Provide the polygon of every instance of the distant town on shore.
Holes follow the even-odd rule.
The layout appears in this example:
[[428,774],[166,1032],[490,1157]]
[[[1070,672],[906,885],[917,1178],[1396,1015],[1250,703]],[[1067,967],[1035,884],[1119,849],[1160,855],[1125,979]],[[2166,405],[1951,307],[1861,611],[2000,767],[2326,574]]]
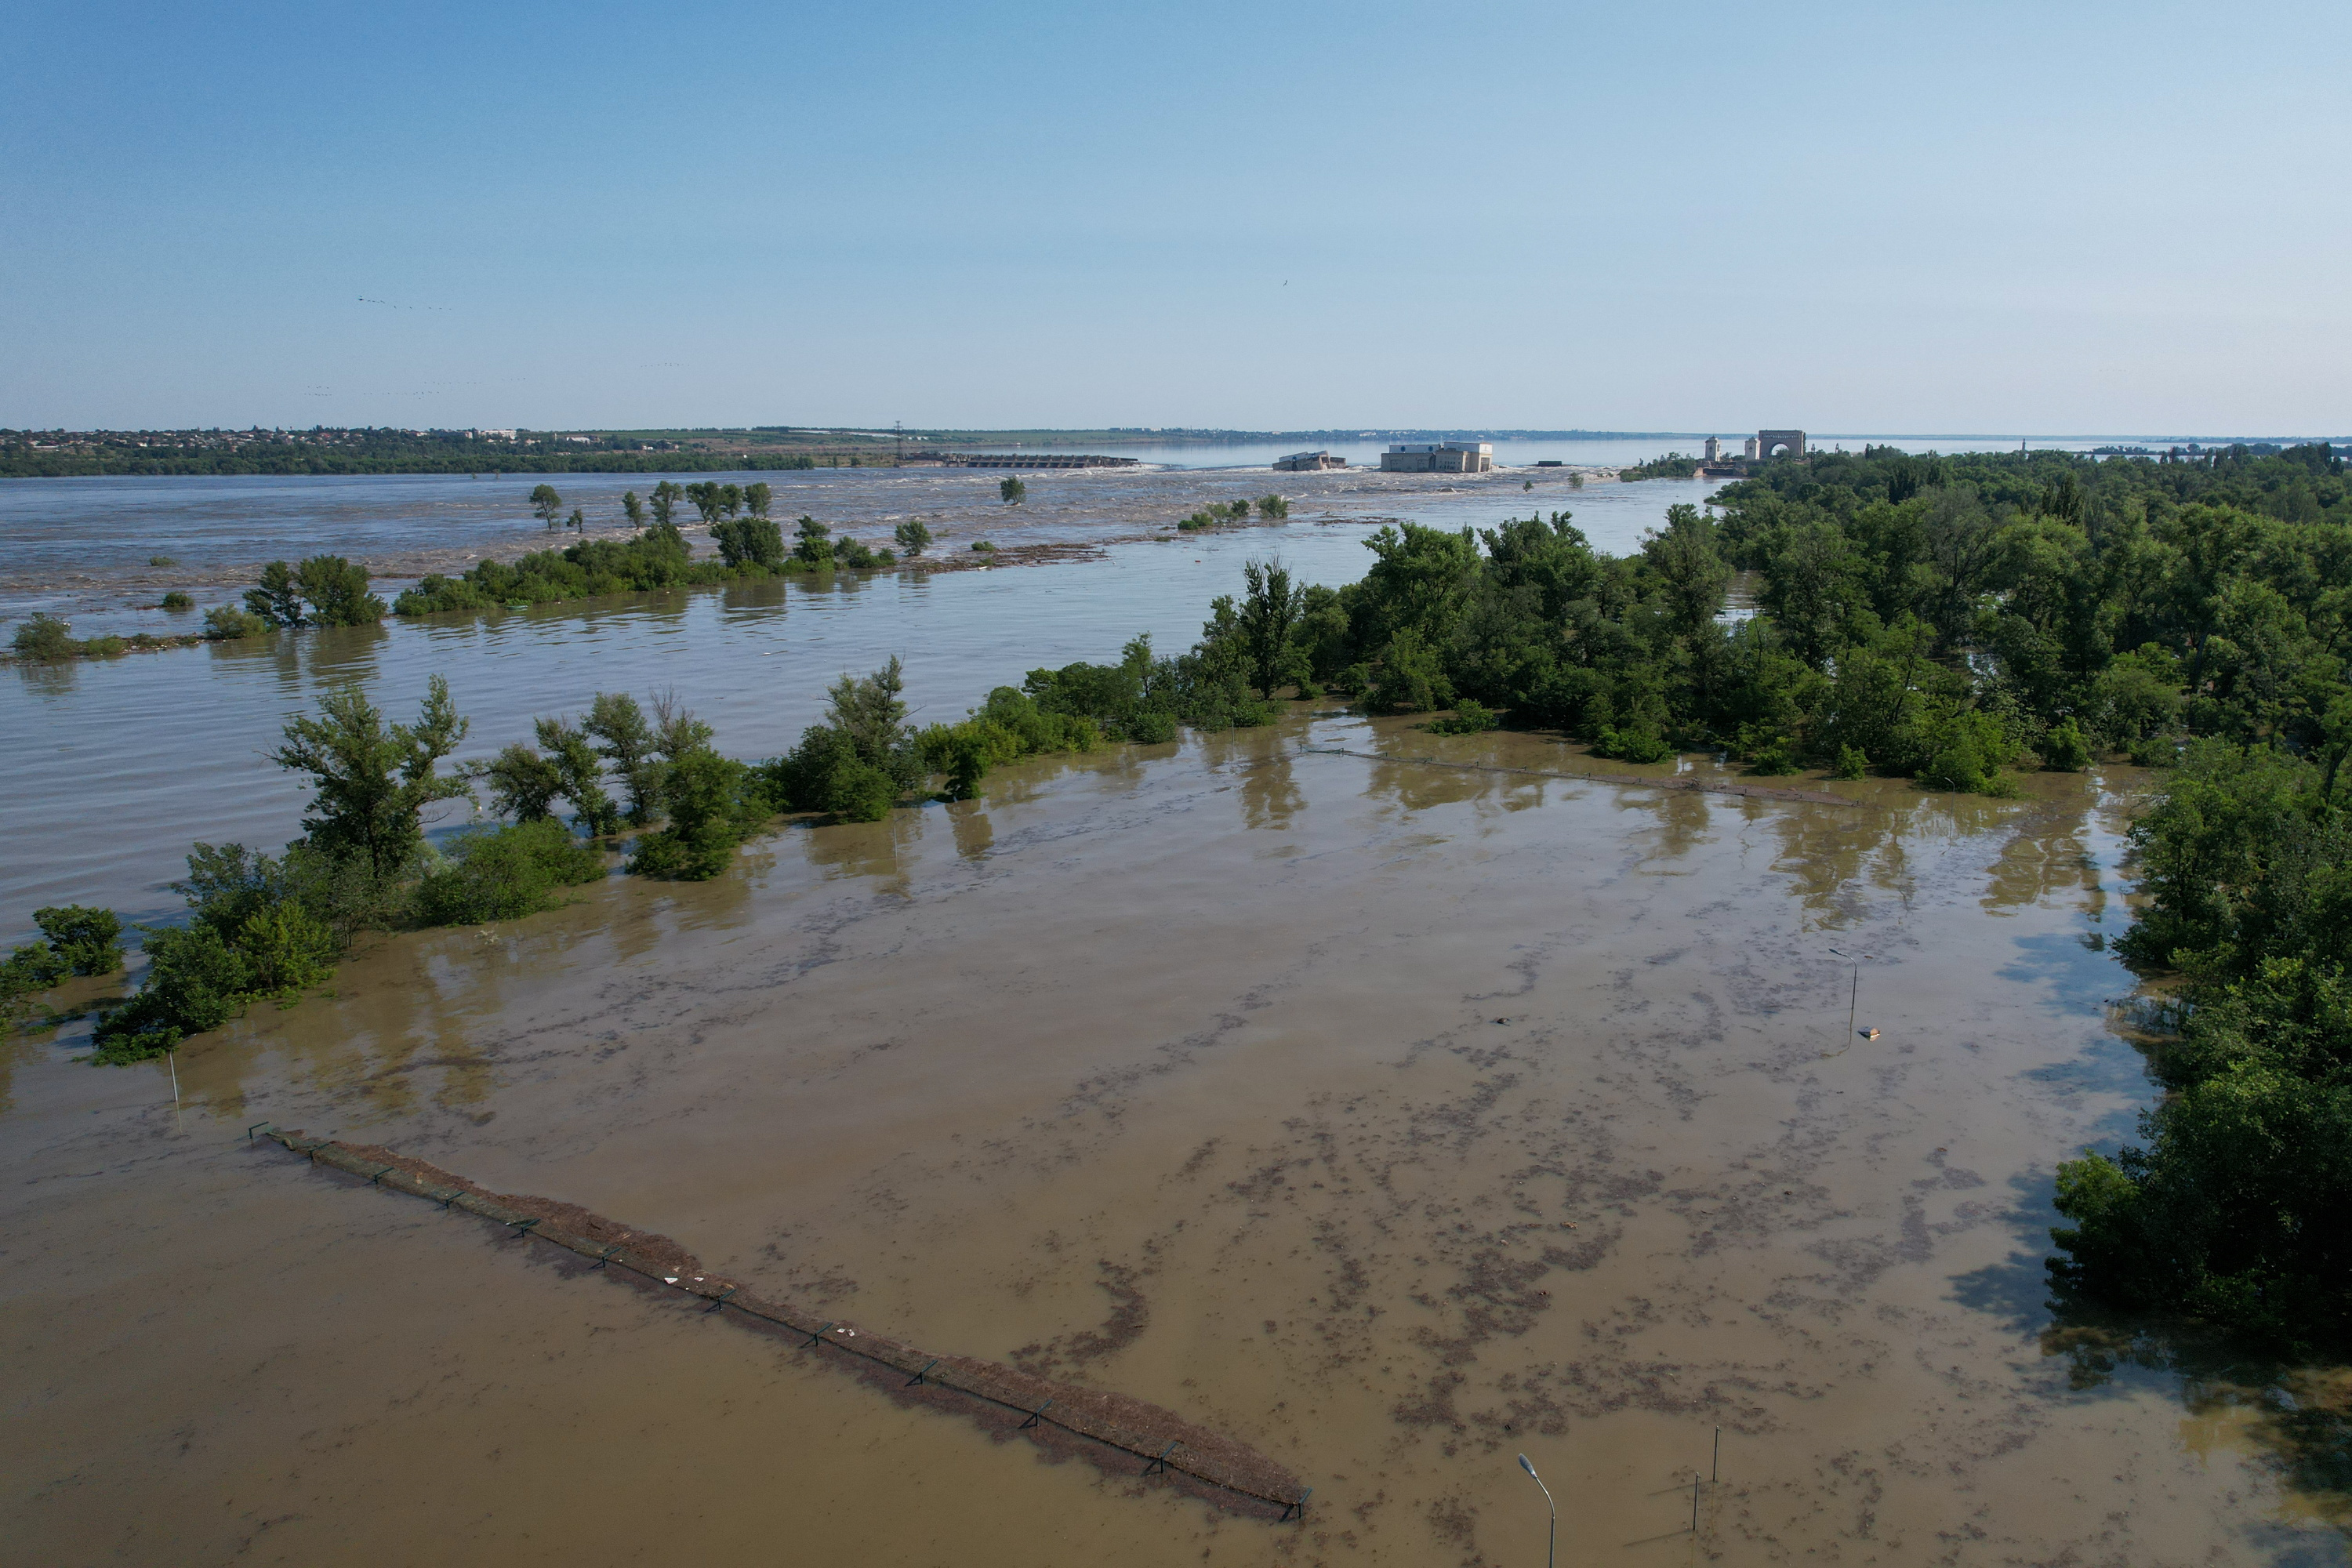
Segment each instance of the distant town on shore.
[[[1383,442],[1414,458],[1381,466],[1475,472],[1478,450],[1496,442],[1622,440],[1692,441],[1694,463],[1739,462],[1710,432],[1552,429],[1347,428],[1268,431],[1191,427],[990,430],[770,426],[567,431],[502,428],[425,429],[386,427],[254,428],[107,431],[0,429],[0,478],[56,478],[113,475],[610,472],[720,471],[927,464],[1037,467],[1082,466],[1090,447],[1297,444],[1307,460],[1332,443]],[[2308,438],[2300,437],[2162,438],[2188,453],[2238,447],[2255,456],[2270,455]],[[1779,445],[1803,455],[1803,432],[1766,430],[1745,441],[1747,461],[1769,456]],[[2101,454],[2155,455],[2162,447],[2114,445],[2095,449]],[[2013,437],[1929,434],[1905,438],[1979,442]],[[1031,461],[992,465],[989,456],[1029,454]],[[1067,457],[1034,461],[1046,448]]]

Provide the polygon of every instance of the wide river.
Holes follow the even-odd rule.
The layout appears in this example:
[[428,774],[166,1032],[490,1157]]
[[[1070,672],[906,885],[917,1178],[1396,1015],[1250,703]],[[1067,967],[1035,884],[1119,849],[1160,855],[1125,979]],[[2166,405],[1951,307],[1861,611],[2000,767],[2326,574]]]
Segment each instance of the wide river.
[[[331,990],[188,1042],[173,1067],[88,1068],[84,1024],[13,1037],[0,1057],[0,1359],[14,1373],[0,1458],[0,1555],[30,1563],[635,1563],[661,1558],[964,1564],[1519,1563],[1544,1552],[1543,1500],[1513,1460],[1527,1452],[1559,1500],[1563,1563],[2341,1563],[2343,1373],[2129,1356],[2052,1320],[2042,1288],[2053,1162],[2126,1137],[2150,1089],[2123,1030],[2135,982],[2105,949],[2127,918],[2123,836],[2145,775],[2028,775],[2019,800],[1931,795],[1897,781],[1806,785],[1835,804],[1655,787],[1737,782],[1704,759],[1630,770],[1541,734],[1452,737],[1299,703],[1278,726],[1005,769],[979,801],[775,834],[707,885],[612,879],[565,908],[507,926],[380,938],[347,960]],[[902,653],[921,718],[947,717],[1034,666],[1109,657],[1138,630],[1179,648],[1248,558],[1278,551],[1310,581],[1356,577],[1381,516],[1456,525],[1561,506],[1613,551],[1704,486],[1522,487],[1507,481],[1319,494],[1286,526],[1177,540],[1113,519],[1079,556],[1026,567],[707,592],[0,672],[16,764],[6,796],[10,919],[65,898],[154,917],[191,839],[282,843],[303,797],[262,753],[326,685],[354,679],[398,711],[446,673],[483,754],[603,690],[676,689],[740,756],[788,746],[835,675]],[[413,1152],[503,1191],[548,1194],[677,1238],[709,1265],[842,1322],[1143,1398],[1270,1454],[1316,1489],[1304,1519],[1278,1523],[856,1378],[722,1313],[618,1286],[472,1219],[328,1174],[244,1134],[262,1120]],[[1259,475],[1159,479],[1142,513]]]

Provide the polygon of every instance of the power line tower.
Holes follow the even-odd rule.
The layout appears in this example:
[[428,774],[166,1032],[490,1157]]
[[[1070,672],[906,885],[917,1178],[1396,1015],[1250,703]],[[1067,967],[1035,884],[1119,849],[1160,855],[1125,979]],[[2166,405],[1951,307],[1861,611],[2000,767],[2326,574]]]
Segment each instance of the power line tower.
[[894,421],[895,456],[894,460],[903,465],[904,451],[903,421]]

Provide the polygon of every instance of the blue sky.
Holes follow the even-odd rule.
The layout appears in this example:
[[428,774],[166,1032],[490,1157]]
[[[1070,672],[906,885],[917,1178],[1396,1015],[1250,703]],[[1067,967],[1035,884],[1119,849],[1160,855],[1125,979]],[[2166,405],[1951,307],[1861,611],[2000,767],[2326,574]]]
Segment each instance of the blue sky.
[[1394,426],[2158,434],[2351,433],[2352,6],[2117,5],[879,6],[11,4],[0,16],[0,426],[369,424],[572,427],[675,424]]

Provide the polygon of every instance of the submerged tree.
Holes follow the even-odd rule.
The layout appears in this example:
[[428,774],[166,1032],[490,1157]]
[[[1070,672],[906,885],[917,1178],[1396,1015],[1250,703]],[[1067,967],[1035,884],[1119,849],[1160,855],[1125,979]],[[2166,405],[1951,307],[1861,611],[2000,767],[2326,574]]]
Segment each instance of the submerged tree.
[[529,498],[533,511],[551,531],[555,528],[563,506],[562,499],[551,485],[542,482],[535,487]]
[[551,818],[554,801],[562,791],[562,775],[554,763],[526,743],[510,742],[488,763],[477,765],[477,774],[488,785],[492,811],[520,823]]
[[635,699],[628,694],[597,693],[582,725],[628,794],[627,820],[635,826],[646,826],[660,809],[660,768],[656,734]]
[[787,555],[780,525],[772,519],[756,515],[719,521],[710,530],[724,564],[734,569],[752,564],[772,571],[782,570]]
[[331,858],[360,862],[378,879],[392,879],[404,870],[422,847],[421,811],[434,802],[468,797],[471,792],[465,778],[437,773],[436,765],[460,743],[469,726],[454,710],[446,679],[434,676],[415,724],[390,724],[356,686],[341,687],[320,697],[318,717],[297,717],[284,726],[284,743],[269,755],[281,767],[311,774],[314,795],[303,824],[308,845]]
[[919,556],[933,540],[928,526],[919,520],[909,520],[899,523],[894,528],[894,536],[898,543],[909,559]]
[[583,827],[593,837],[607,837],[618,831],[621,825],[619,811],[602,785],[602,765],[593,741],[584,730],[563,720],[541,718],[535,721],[536,738],[561,778],[558,793],[571,803]]
[[281,559],[266,563],[255,586],[243,595],[246,610],[273,626],[292,628],[303,623],[301,595],[289,564]]
[[1239,613],[1240,631],[1252,682],[1263,698],[1271,699],[1278,689],[1310,679],[1307,658],[1294,639],[1305,609],[1305,588],[1294,584],[1288,569],[1278,561],[1244,563],[1245,597]]
[[831,528],[805,514],[797,521],[793,555],[811,569],[830,569],[835,563],[835,547],[830,539]]
[[1000,481],[1000,498],[1007,505],[1018,505],[1025,500],[1028,488],[1020,478],[1008,476]]
[[369,577],[364,568],[339,556],[322,555],[306,559],[296,568],[280,560],[266,564],[255,586],[244,593],[246,611],[270,625],[282,627],[373,625],[387,614],[387,605],[368,589]]

